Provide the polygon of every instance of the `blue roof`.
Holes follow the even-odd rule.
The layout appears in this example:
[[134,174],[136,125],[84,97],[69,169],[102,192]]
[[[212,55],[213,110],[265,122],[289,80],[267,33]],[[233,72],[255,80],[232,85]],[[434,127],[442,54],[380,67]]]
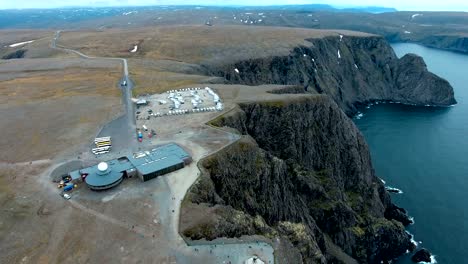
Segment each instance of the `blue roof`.
[[170,167],[177,165],[183,164],[185,162],[184,161],[177,157],[173,155],[169,155],[171,156],[164,157],[159,160],[156,160],[136,166],[137,170],[144,175]]
[[88,185],[95,186],[103,186],[110,185],[118,181],[123,177],[123,173],[114,169],[110,168],[106,174],[101,175],[97,173],[93,173],[88,175],[85,180]]
[[98,169],[98,165],[96,165],[83,169],[76,171],[70,172],[70,176],[75,175],[79,175],[84,173],[88,174],[85,180],[88,185],[95,186],[105,186],[114,183],[119,180],[123,177],[123,172],[134,168],[134,166],[125,158],[121,159],[116,159],[108,161],[107,162],[109,168],[106,173],[101,173]]
[[130,162],[134,165],[139,172],[143,174],[146,174],[161,170],[166,168],[184,163],[184,158],[190,157],[188,153],[184,151],[181,147],[175,144],[169,144],[162,146],[158,147],[150,151],[136,152],[133,156],[129,157]]
[[70,172],[69,174],[72,178],[77,177],[84,173],[88,174],[85,180],[88,185],[95,186],[104,186],[112,184],[120,180],[123,176],[123,171],[128,171],[133,169],[137,169],[141,173],[145,175],[153,172],[184,163],[184,159],[191,157],[186,151],[176,144],[172,143],[155,148],[150,151],[144,151],[135,153],[126,157],[107,161],[108,166],[108,170],[105,172],[98,171],[98,164],[87,168]]
[[79,170],[75,171],[73,171],[68,174],[71,176],[72,180],[81,179],[81,173],[80,175]]

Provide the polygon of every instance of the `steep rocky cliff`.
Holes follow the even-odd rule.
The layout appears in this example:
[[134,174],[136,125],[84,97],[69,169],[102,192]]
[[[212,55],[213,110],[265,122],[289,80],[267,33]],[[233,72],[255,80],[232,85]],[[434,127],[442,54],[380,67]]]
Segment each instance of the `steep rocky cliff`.
[[310,46],[301,46],[294,48],[288,56],[275,56],[230,62],[219,65],[204,65],[209,74],[224,77],[227,83],[234,83],[251,85],[266,84],[279,84],[300,85],[307,91],[315,91],[329,95],[349,115],[356,113],[356,106],[373,101],[395,101],[408,104],[446,106],[456,103],[451,85],[445,80],[429,72],[422,58],[412,54],[407,55],[399,60],[384,38],[377,36],[351,36],[335,37],[328,37],[308,39]]
[[[378,263],[396,258],[410,248],[410,239],[401,223],[394,219],[407,219],[406,215],[393,205],[380,180],[375,176],[367,146],[361,134],[352,122],[327,95],[309,95],[301,98],[266,102],[241,104],[239,110],[213,121],[213,125],[233,127],[245,136],[239,141],[222,151],[206,159],[201,163],[205,172],[198,183],[193,186],[187,198],[192,203],[218,207],[216,219],[187,227],[182,231],[185,236],[193,239],[260,234],[272,238],[281,238],[283,243],[290,243],[296,248],[305,263]],[[282,259],[281,263],[298,263],[293,259]]]
[[355,113],[358,105],[374,101],[388,100],[411,104],[447,106],[456,103],[450,83],[427,71],[423,58],[409,54],[398,60],[391,48],[381,36],[330,36],[308,40],[311,45],[295,47],[289,55],[267,56],[237,61],[203,65],[209,74],[223,77],[225,82],[251,85],[266,84],[286,84],[291,86],[271,93],[286,95],[239,104],[239,108],[212,121],[212,125],[233,128],[243,135],[241,140],[200,162],[203,174],[187,195],[184,207],[206,212],[195,221],[187,221],[181,227],[182,234],[191,239],[213,239],[219,237],[238,237],[244,235],[262,235],[275,241],[277,260],[282,263],[385,263],[414,248],[403,226],[411,223],[405,210],[393,204],[381,181],[375,175],[367,145],[361,134],[347,115]]

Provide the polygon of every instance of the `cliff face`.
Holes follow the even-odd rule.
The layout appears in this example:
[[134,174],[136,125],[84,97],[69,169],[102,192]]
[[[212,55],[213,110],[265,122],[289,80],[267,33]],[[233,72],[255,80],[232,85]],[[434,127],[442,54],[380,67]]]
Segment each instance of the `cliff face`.
[[446,50],[463,53],[468,53],[468,37],[465,35],[459,35],[455,32],[451,34],[432,34],[415,37],[409,36],[407,34],[395,33],[386,34],[387,39],[392,42],[408,42],[417,43],[428,47]]
[[215,125],[233,127],[245,135],[243,139],[224,150],[206,159],[202,164],[206,170],[203,177],[191,190],[188,198],[191,202],[220,206],[217,221],[189,228],[182,232],[192,239],[260,234],[270,237],[280,237],[284,243],[290,243],[297,249],[305,263],[352,263],[357,260],[362,263],[377,263],[394,258],[405,252],[410,247],[410,239],[401,223],[393,219],[407,216],[395,209],[381,182],[374,174],[367,146],[361,134],[352,122],[329,97],[317,95],[288,101],[243,104],[238,112],[214,120]]
[[381,100],[397,101],[402,103],[424,105],[448,106],[456,103],[453,94],[453,89],[448,82],[428,72],[424,61],[416,55],[407,55],[399,60],[384,38],[378,36],[370,37],[344,36],[343,38],[337,37],[327,37],[308,40],[310,45],[295,48],[288,56],[276,56],[241,61],[219,65],[204,65],[209,74],[224,77],[226,82],[251,85],[266,84],[279,84],[300,85],[307,91],[315,91],[329,95],[346,113],[350,115],[356,112],[356,106],[370,101]]
[[203,174],[187,195],[188,204],[216,215],[181,227],[183,235],[192,239],[227,237],[258,234],[279,241],[278,259],[282,263],[378,263],[389,261],[412,249],[409,236],[403,228],[411,222],[404,209],[394,205],[380,180],[375,176],[368,148],[360,132],[347,116],[356,112],[357,105],[377,100],[388,100],[411,104],[444,106],[454,104],[453,90],[448,82],[427,71],[424,61],[419,56],[409,54],[399,60],[382,37],[344,37],[311,38],[309,46],[296,47],[288,56],[273,56],[216,65],[204,65],[209,74],[223,77],[226,82],[251,85],[266,84],[287,84],[292,86],[274,93],[296,93],[273,101],[242,103],[238,109],[214,120],[213,125],[233,128],[243,135],[241,140],[202,161]]

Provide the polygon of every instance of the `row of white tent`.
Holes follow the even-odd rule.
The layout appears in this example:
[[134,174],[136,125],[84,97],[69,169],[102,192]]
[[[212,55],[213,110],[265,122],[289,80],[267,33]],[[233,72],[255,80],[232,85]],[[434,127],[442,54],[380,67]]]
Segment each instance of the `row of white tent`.
[[170,116],[173,115],[179,115],[191,113],[204,112],[208,112],[215,111],[219,110],[215,107],[208,107],[204,108],[197,108],[190,110],[186,109],[182,110],[176,110],[170,111],[166,114]]
[[195,91],[203,89],[199,87],[195,87],[197,88],[184,88],[176,90],[172,90],[165,92],[168,93],[174,93],[186,91]]
[[213,101],[216,103],[220,102],[220,98],[211,88],[207,87],[205,87],[205,89],[209,94],[213,96]]

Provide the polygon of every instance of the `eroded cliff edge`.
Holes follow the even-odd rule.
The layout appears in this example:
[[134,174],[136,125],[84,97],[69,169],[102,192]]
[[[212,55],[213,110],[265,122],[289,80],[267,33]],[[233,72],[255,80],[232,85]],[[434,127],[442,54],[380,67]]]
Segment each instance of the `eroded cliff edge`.
[[356,113],[356,106],[373,101],[391,101],[419,105],[447,106],[456,104],[452,87],[447,81],[429,72],[422,58],[411,53],[399,59],[384,38],[379,36],[328,36],[328,37],[308,39],[309,46],[299,46],[292,50],[288,56],[273,56],[240,61],[218,65],[204,65],[209,74],[223,77],[227,83],[252,85],[267,84],[276,84],[299,85],[306,91],[327,94],[349,115]]
[[226,83],[254,85],[263,84],[285,84],[294,86],[273,93],[292,93],[296,95],[279,95],[276,100],[260,99],[243,101],[236,109],[213,121],[211,125],[236,130],[243,138],[199,163],[203,174],[186,196],[182,210],[180,230],[183,236],[192,240],[261,235],[272,240],[280,263],[385,263],[414,248],[404,228],[410,221],[404,210],[393,204],[382,183],[373,170],[369,151],[364,139],[349,117],[357,111],[357,106],[374,101],[395,101],[409,104],[447,106],[456,103],[451,86],[447,81],[427,71],[424,61],[416,55],[407,55],[399,60],[383,38],[376,36],[338,36],[309,39],[310,45],[297,47],[288,55],[274,56],[217,64],[208,64],[203,67],[209,74],[222,77]]
[[299,98],[284,100],[241,104],[239,109],[213,121],[213,125],[233,127],[244,136],[241,140],[200,162],[204,172],[200,179],[190,190],[182,214],[192,206],[201,212],[210,212],[211,217],[200,217],[181,225],[182,235],[192,239],[213,239],[219,237],[234,237],[258,234],[274,239],[280,237],[280,244],[289,245],[293,249],[283,250],[292,255],[279,259],[281,263],[299,263],[297,257],[306,263],[378,263],[395,258],[411,248],[410,238],[405,232],[403,224],[397,220],[407,219],[404,213],[392,204],[389,196],[381,182],[375,175],[365,140],[354,124],[327,95],[310,95]]

